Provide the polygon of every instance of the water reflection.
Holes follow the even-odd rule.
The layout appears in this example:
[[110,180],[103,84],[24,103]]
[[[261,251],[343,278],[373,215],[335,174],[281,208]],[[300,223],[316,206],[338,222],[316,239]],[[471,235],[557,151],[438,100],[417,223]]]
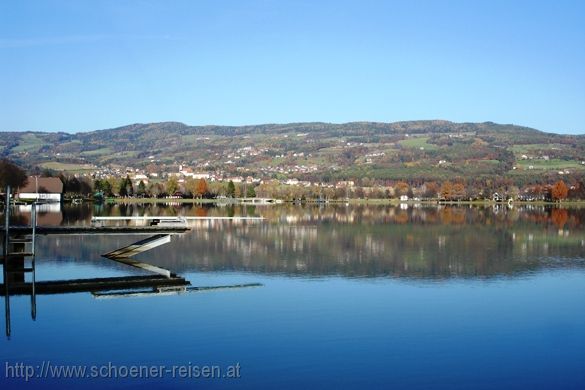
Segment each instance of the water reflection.
[[[144,299],[130,299],[126,296],[152,296],[151,291],[96,294],[64,294],[39,296],[38,319],[33,325],[29,318],[27,296],[15,296],[13,302],[13,336],[10,342],[0,339],[2,360],[41,366],[46,359],[57,364],[181,365],[187,363],[228,365],[238,361],[246,371],[239,382],[196,382],[167,377],[163,380],[93,381],[70,378],[65,381],[37,382],[39,387],[103,388],[116,384],[119,388],[140,387],[190,388],[197,386],[224,388],[229,386],[298,388],[310,383],[315,387],[339,387],[452,388],[455,381],[463,388],[483,387],[500,388],[583,388],[583,362],[585,318],[580,297],[584,297],[584,210],[541,208],[472,208],[317,207],[285,205],[281,207],[183,207],[103,206],[85,205],[60,211],[61,224],[90,224],[92,214],[116,215],[265,216],[265,221],[194,220],[190,232],[172,237],[171,243],[138,256],[140,260],[177,272],[196,286],[238,286],[260,282],[265,287],[216,293],[165,295]],[[102,254],[141,239],[133,235],[39,236],[38,247],[38,282],[63,279],[139,277],[129,267],[101,258]],[[8,387],[23,385],[14,377],[5,381]],[[26,211],[17,218],[27,221]]]
[[[142,259],[176,272],[229,270],[316,276],[339,275],[354,277],[394,276],[438,279],[456,277],[490,277],[502,275],[515,275],[551,267],[585,267],[585,210],[544,207],[430,207],[404,208],[385,206],[231,206],[162,206],[132,205],[65,207],[62,212],[62,224],[90,224],[92,215],[115,216],[170,215],[200,216],[264,216],[265,222],[201,220],[190,221],[191,231],[175,238],[169,246],[144,255]],[[106,248],[124,244],[124,239],[108,237],[93,237],[80,244],[78,238],[61,237],[39,239],[39,250],[47,259],[68,258],[89,261]],[[26,213],[20,216],[26,221]]]

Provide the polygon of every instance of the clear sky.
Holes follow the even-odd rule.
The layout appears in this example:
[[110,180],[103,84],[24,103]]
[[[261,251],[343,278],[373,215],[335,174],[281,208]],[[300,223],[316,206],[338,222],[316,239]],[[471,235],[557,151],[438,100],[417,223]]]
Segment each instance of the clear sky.
[[520,124],[551,132],[585,133],[585,1],[389,1],[322,1],[314,0],[276,1],[73,1],[20,1],[0,0],[0,130],[80,131],[109,128],[137,122],[178,121],[193,125],[215,124],[228,125],[316,121],[332,122],[437,119]]

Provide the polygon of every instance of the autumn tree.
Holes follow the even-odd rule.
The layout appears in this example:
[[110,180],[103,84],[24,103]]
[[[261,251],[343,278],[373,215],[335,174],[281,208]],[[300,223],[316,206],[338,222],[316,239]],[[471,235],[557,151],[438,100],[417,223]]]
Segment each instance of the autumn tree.
[[408,192],[410,188],[408,184],[404,182],[399,182],[395,184],[395,193],[397,196],[406,195]]
[[452,187],[452,197],[455,199],[460,200],[464,198],[466,194],[465,188],[463,184],[461,183],[455,183]]
[[234,196],[234,197],[239,198],[243,197],[243,189],[241,185],[237,185],[236,187],[235,185]]
[[425,190],[423,196],[426,198],[435,198],[439,192],[440,188],[436,182],[428,182],[430,183],[425,183]]
[[199,197],[200,198],[206,197],[209,191],[207,183],[204,179],[201,179],[197,181],[195,189],[195,195]]
[[453,186],[451,182],[447,181],[442,184],[440,191],[441,198],[445,199],[446,200],[451,200],[453,197]]
[[552,186],[551,191],[551,195],[552,199],[559,202],[566,198],[568,193],[568,188],[565,183],[561,180],[559,180]]

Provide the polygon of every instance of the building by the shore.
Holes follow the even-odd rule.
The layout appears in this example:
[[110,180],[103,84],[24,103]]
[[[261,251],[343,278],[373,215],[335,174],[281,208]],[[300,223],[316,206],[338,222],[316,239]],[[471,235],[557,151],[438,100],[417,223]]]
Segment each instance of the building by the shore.
[[26,185],[18,189],[17,198],[23,200],[34,200],[46,202],[62,202],[63,184],[60,178],[54,177],[49,177],[29,176]]

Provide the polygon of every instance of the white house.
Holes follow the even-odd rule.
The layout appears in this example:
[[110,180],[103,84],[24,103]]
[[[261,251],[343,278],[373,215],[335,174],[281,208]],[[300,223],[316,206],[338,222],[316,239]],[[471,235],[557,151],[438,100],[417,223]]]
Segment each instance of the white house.
[[193,173],[192,175],[193,179],[208,179],[210,178],[210,174],[208,173]]

